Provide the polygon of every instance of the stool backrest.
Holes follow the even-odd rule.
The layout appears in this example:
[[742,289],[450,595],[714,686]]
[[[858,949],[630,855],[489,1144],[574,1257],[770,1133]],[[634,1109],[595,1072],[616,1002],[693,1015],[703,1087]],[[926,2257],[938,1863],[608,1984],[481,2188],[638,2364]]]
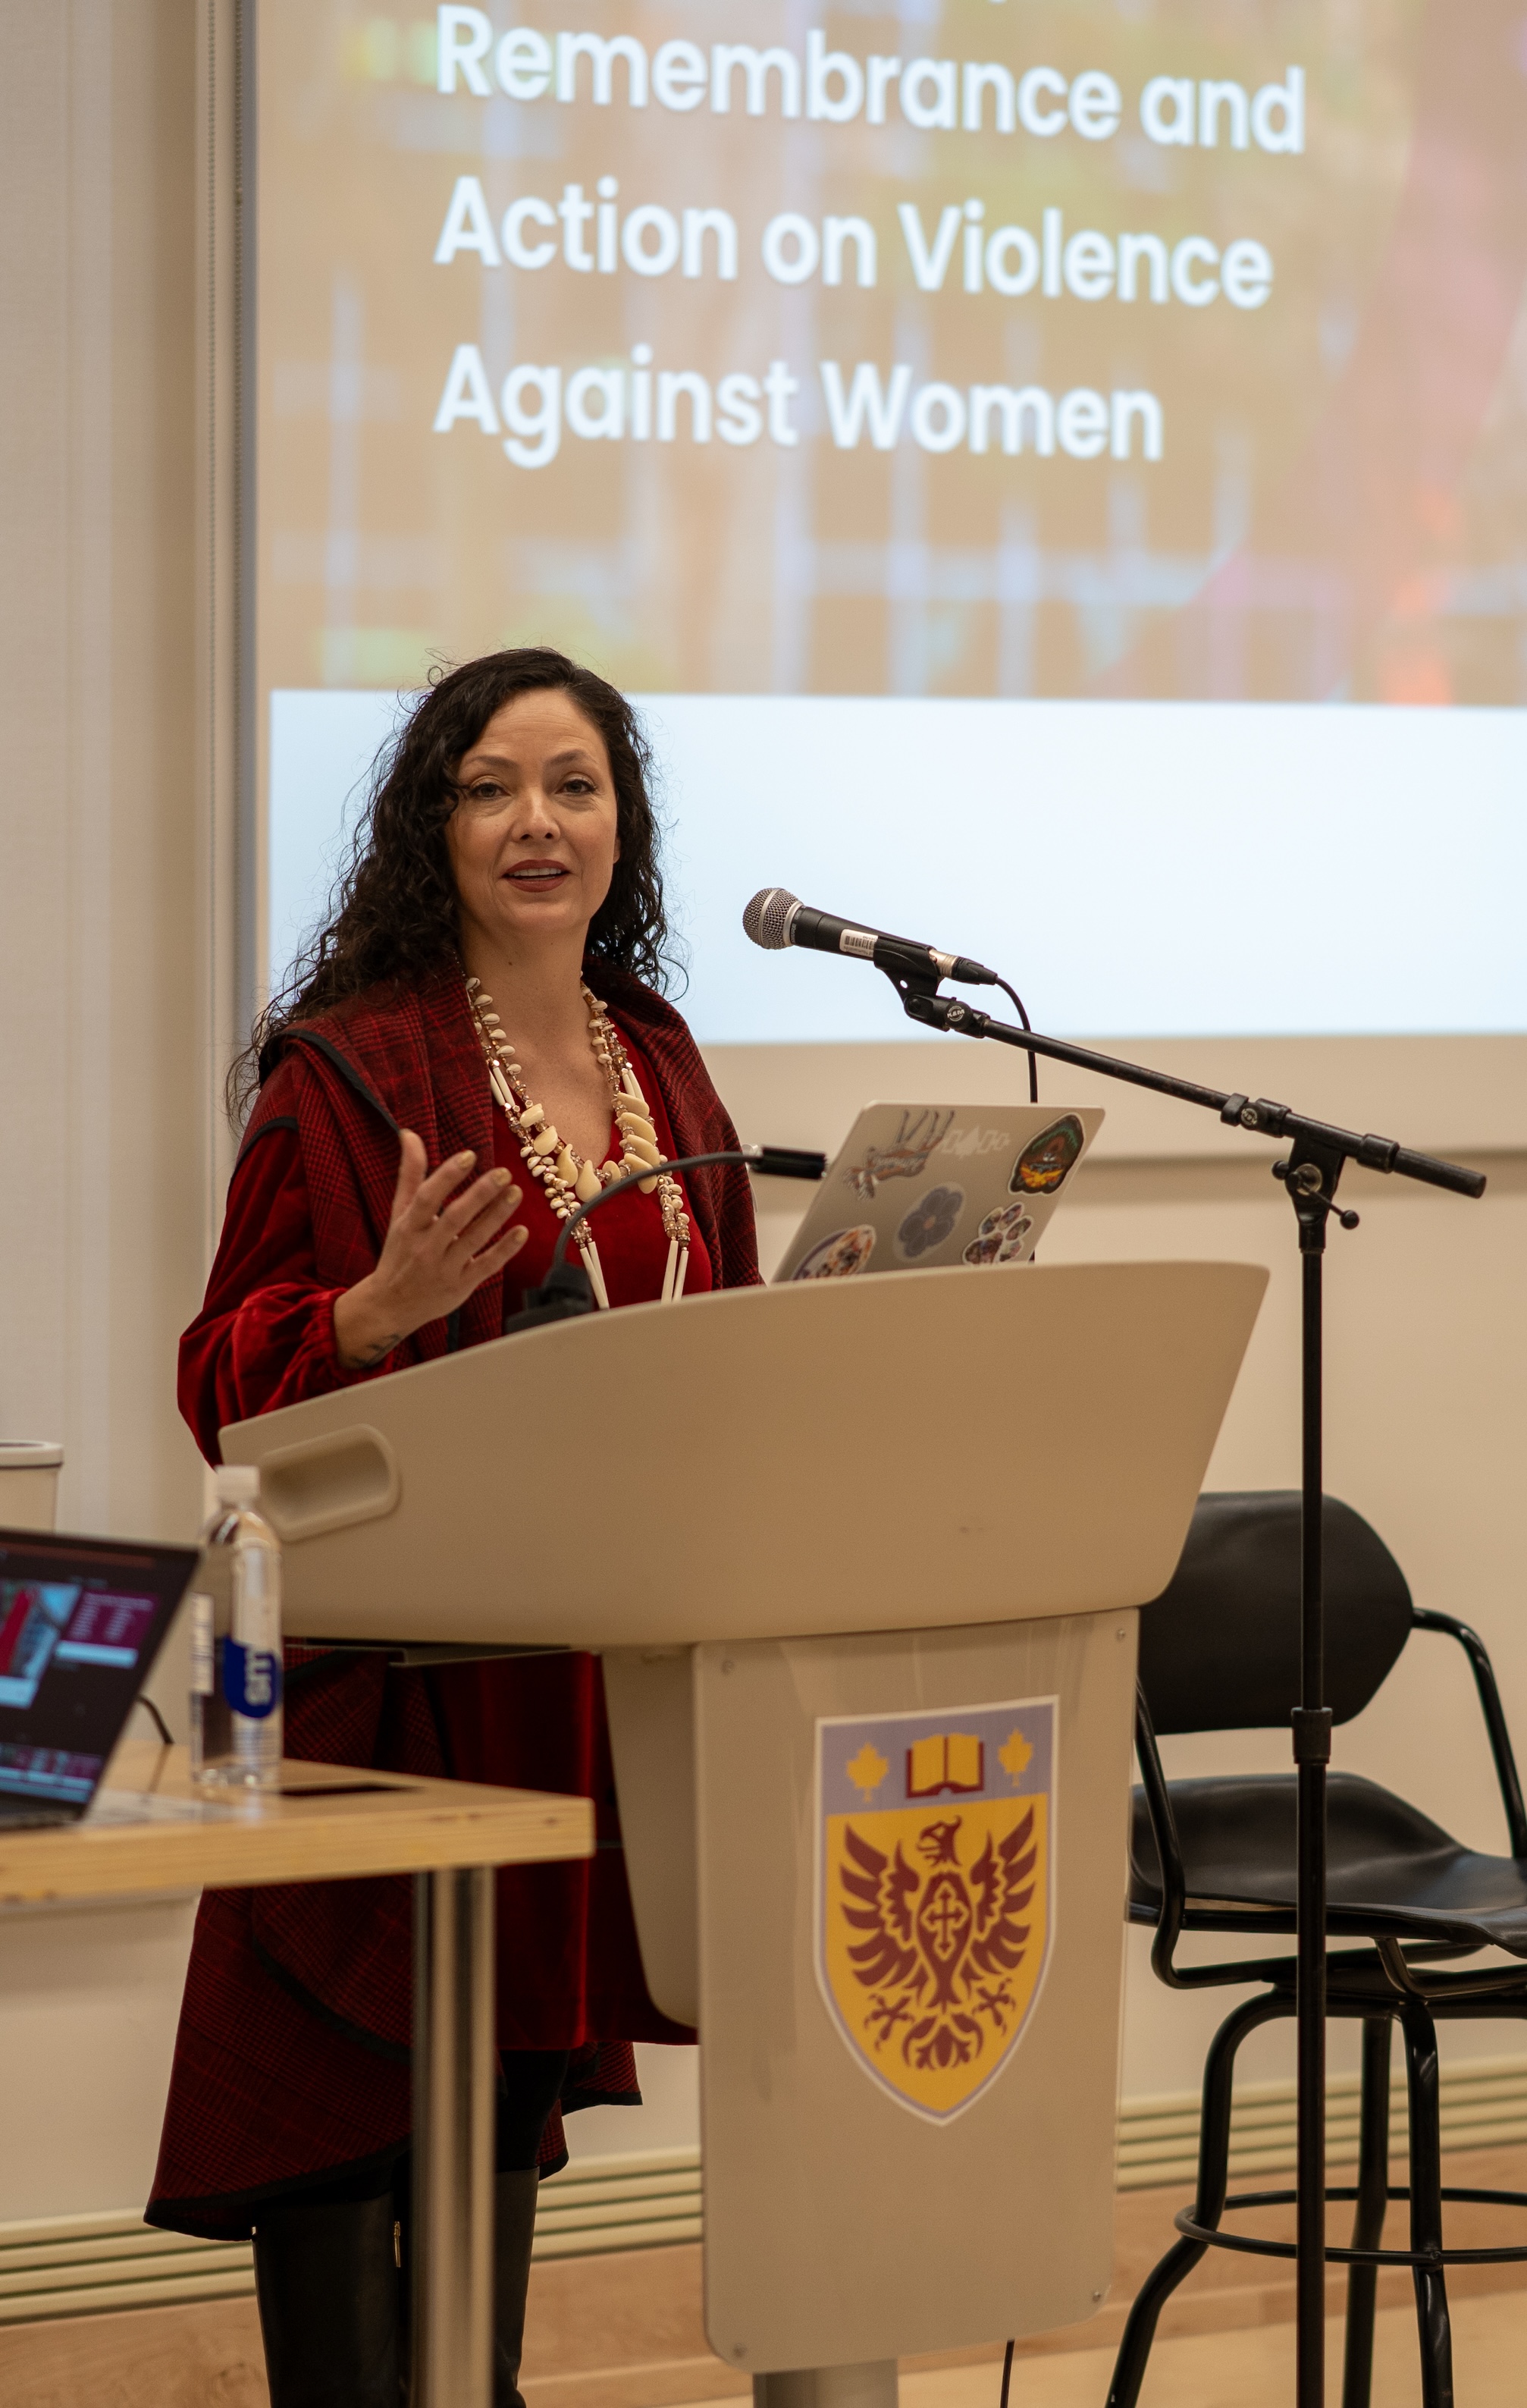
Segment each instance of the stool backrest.
[[[1296,1490],[1204,1494],[1200,1497],[1177,1569],[1165,1592],[1141,1611],[1139,1677],[1157,1733],[1286,1726],[1300,1696],[1300,1496]],[[1391,1670],[1414,1627],[1411,1595],[1397,1562],[1373,1529],[1353,1509],[1328,1496],[1323,1501],[1326,1698],[1338,1724],[1361,1713]]]

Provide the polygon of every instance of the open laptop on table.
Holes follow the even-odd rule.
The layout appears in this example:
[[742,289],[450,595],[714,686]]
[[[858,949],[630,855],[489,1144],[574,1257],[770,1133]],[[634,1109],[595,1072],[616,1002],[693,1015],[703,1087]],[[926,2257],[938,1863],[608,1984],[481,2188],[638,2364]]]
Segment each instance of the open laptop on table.
[[196,1548],[0,1530],[0,1829],[70,1824],[84,1816],[100,1788],[107,1767],[199,1559]]
[[927,1267],[1007,1265],[1029,1261],[1058,1200],[1104,1119],[1102,1109],[1058,1110],[1030,1104],[944,1106],[874,1103],[861,1111],[773,1278],[777,1283]]

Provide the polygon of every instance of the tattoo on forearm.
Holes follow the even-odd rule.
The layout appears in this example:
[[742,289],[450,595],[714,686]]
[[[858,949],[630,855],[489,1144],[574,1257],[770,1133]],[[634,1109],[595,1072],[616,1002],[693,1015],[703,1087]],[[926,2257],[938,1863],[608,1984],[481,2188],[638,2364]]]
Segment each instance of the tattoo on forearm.
[[406,1333],[395,1332],[363,1349],[346,1354],[345,1359],[346,1368],[356,1369],[369,1369],[381,1360],[402,1342]]

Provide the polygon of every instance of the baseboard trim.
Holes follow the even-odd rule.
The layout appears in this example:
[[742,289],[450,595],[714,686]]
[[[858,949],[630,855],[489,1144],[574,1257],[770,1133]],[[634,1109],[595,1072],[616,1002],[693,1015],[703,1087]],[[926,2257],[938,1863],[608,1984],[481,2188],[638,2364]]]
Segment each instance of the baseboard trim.
[[249,2244],[210,2243],[146,2227],[139,2211],[122,2211],[20,2221],[0,2225],[0,2324],[110,2313],[130,2308],[180,2304],[253,2294],[252,2257]]
[[702,2237],[700,2153],[697,2146],[576,2160],[541,2186],[533,2254],[537,2260],[692,2242]]
[[[692,2243],[615,2252],[593,2263],[573,2255],[533,2267],[522,2386],[529,2408],[673,2408],[745,2395],[749,2381],[709,2352],[704,2330],[701,2247]],[[52,2315],[0,2329],[0,2399],[10,2408],[268,2408],[254,2301],[226,2297],[118,2313]],[[1192,2194],[1180,2185],[1122,2192],[1116,2202],[1114,2281],[1100,2314],[1083,2324],[1019,2339],[1020,2358],[1113,2350],[1145,2272],[1174,2242],[1173,2215]],[[1294,2306],[1292,2265],[1212,2252],[1167,2304],[1159,2328],[1163,2338],[1234,2330],[1292,2320]],[[1445,2158],[1445,2180],[1527,2191],[1527,2144]],[[1521,2266],[1463,2265],[1449,2272],[1449,2296],[1455,2300],[1524,2287]],[[1450,2213],[1449,2239],[1463,2247],[1488,2246],[1503,2238],[1499,2209],[1463,2206]],[[904,2373],[996,2362],[1001,2342],[902,2362]],[[1391,2268],[1378,2278],[1380,2307],[1410,2300],[1408,2271]],[[1290,2239],[1293,2214],[1287,2208],[1258,2218],[1259,2228]],[[1334,2272],[1326,2286],[1327,2315],[1341,2313],[1343,2283]],[[1333,2229],[1345,2230],[1349,2212],[1336,2210]]]
[[[147,2228],[136,2210],[0,2223],[0,2325],[245,2297],[253,2292],[252,2255],[247,2243],[211,2243]],[[680,2148],[580,2158],[541,2186],[534,2256],[540,2262],[691,2245],[703,2236],[699,2149]],[[1441,2074],[1442,2139],[1445,2151],[1506,2146],[1527,2140],[1527,2056],[1467,2061]],[[1118,2186],[1123,2193],[1192,2182],[1196,2167],[1200,2098],[1193,2092],[1124,2100],[1119,2117]],[[1287,2172],[1295,2162],[1295,2091],[1292,2081],[1246,2086],[1235,2092],[1231,2155],[1232,2179]],[[1360,2086],[1356,2075],[1336,2075],[1328,2086],[1328,2161],[1334,2171],[1356,2163]],[[1407,2134],[1405,2086],[1395,2079],[1391,2149],[1401,2162]]]
[[[1471,2060],[1441,2071],[1441,2145],[1445,2151],[1504,2146],[1527,2139],[1527,2056]],[[1118,2187],[1125,2191],[1191,2181],[1196,2173],[1201,2094],[1194,2091],[1122,2101],[1119,2119]],[[1236,2086],[1229,2163],[1232,2178],[1292,2170],[1296,2160],[1296,2088],[1292,2080]],[[1357,2163],[1361,2078],[1356,2073],[1329,2076],[1327,2087],[1327,2163],[1333,2169]],[[1396,2058],[1391,2110],[1391,2156],[1401,2161],[1408,2143],[1406,2092]]]

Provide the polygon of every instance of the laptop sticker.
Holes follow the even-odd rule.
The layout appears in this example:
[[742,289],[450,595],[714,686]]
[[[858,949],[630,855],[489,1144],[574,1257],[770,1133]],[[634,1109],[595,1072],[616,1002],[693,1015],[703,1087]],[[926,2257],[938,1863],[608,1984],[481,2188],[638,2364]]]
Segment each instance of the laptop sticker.
[[895,1233],[895,1249],[906,1261],[915,1261],[938,1249],[952,1236],[964,1204],[964,1190],[949,1185],[936,1185],[929,1189],[907,1210]]
[[1011,1193],[1048,1197],[1058,1192],[1081,1153],[1086,1140],[1079,1120],[1069,1112],[1032,1139],[1016,1159],[1008,1184]]
[[794,1274],[796,1280],[847,1277],[862,1271],[867,1264],[875,1247],[876,1232],[871,1226],[862,1225],[835,1232],[826,1238],[807,1255]]

